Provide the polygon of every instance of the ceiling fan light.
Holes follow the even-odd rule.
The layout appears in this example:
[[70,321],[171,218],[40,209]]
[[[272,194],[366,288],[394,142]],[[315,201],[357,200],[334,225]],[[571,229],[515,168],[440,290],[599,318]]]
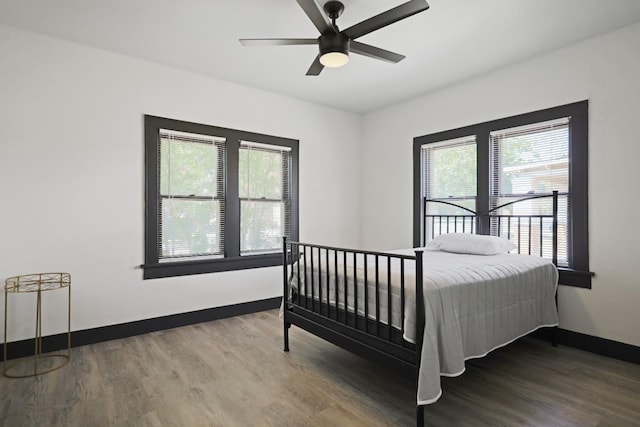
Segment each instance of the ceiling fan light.
[[349,55],[343,52],[328,52],[323,54],[320,58],[320,62],[323,66],[331,68],[335,68],[344,66],[349,60]]
[[320,55],[320,62],[323,66],[333,68],[344,66],[348,62],[349,58],[348,53],[349,53],[350,41],[348,37],[341,33],[332,34],[331,32],[320,36],[318,40]]

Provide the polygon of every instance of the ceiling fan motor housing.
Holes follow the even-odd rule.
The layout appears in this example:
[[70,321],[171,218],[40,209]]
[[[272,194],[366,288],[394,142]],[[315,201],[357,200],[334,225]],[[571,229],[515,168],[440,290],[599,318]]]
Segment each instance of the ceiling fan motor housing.
[[348,55],[350,45],[350,41],[348,37],[341,33],[336,33],[334,34],[330,33],[321,35],[318,39],[319,49],[321,56],[328,53],[335,52],[339,52]]

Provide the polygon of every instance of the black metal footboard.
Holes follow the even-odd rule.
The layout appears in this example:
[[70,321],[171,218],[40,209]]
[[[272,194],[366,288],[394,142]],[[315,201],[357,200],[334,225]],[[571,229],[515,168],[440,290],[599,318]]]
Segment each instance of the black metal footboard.
[[[355,250],[289,241],[283,238],[284,351],[289,351],[289,328],[294,325],[337,345],[353,353],[415,376],[417,384],[425,321],[422,264],[422,250],[417,250],[411,255]],[[418,426],[423,424],[422,408],[418,407]]]

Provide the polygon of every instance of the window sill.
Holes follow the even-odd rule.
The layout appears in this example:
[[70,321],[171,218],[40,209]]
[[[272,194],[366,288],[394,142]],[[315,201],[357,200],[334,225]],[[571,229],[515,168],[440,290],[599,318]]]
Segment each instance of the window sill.
[[569,286],[591,289],[592,277],[596,274],[588,271],[582,271],[559,267],[558,269],[559,273],[559,284]]
[[282,253],[254,255],[232,258],[181,261],[145,264],[141,265],[144,270],[143,279],[149,279],[209,273],[240,270],[265,267],[278,266],[282,265]]

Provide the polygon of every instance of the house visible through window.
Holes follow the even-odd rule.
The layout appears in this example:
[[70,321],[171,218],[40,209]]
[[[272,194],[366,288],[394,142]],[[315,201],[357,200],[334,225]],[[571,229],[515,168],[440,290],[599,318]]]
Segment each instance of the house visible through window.
[[232,270],[276,265],[281,262],[282,236],[297,239],[298,227],[297,184],[298,141],[289,139],[145,115],[146,174],[146,226],[144,278],[152,278]]
[[[487,212],[506,203],[532,195],[543,195],[559,191],[558,222],[558,263],[561,274],[560,283],[590,288],[591,278],[588,267],[587,205],[587,140],[588,134],[587,101],[563,106],[415,138],[414,143],[414,246],[424,245],[429,238],[438,234],[438,228],[428,222],[424,231],[422,219],[423,214],[457,215],[466,213],[447,204],[433,203],[423,207],[422,200],[426,198],[457,204],[477,212]],[[552,258],[552,229],[546,224],[525,224],[517,225],[528,230],[515,241],[526,254],[526,247],[539,247],[542,256]],[[519,215],[536,215],[550,212],[552,199],[544,198],[503,207],[498,214]],[[480,224],[483,234],[499,235],[512,238],[515,227],[493,218],[490,223]]]
[[[549,194],[555,190],[559,192],[558,209],[558,266],[569,267],[570,241],[568,237],[571,219],[568,214],[569,188],[569,116],[560,119],[490,132],[490,207],[494,208],[533,194]],[[521,226],[528,231],[520,234],[520,247],[532,246],[531,240],[542,238],[543,242],[533,242],[533,248],[541,244],[543,257],[552,258],[552,230],[549,228],[540,230],[540,223],[526,224]],[[511,215],[534,215],[552,212],[552,198],[542,198],[511,205],[502,209],[499,213]],[[510,230],[504,226],[498,229],[497,221],[493,219],[491,234],[504,236],[510,238]]]

